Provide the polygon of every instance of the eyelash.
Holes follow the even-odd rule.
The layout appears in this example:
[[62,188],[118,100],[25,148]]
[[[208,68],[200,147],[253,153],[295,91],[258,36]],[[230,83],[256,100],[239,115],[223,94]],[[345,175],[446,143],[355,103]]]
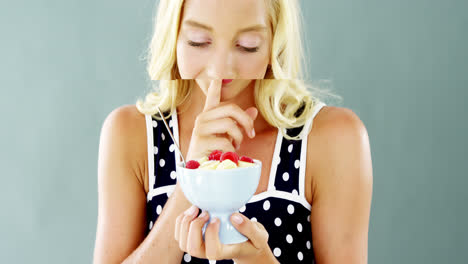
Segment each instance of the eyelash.
[[[242,50],[246,52],[253,53],[258,52],[259,48],[259,47],[252,48],[248,48],[241,46],[239,46],[241,50]],[[199,47],[201,48],[207,45],[207,43],[200,43],[196,42],[188,41],[188,44],[191,46],[195,47]]]

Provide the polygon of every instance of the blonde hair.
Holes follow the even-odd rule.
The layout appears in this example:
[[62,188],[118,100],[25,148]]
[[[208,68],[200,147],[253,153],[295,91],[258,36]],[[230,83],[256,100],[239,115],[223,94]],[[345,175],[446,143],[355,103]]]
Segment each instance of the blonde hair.
[[[273,35],[270,63],[265,74],[265,79],[255,80],[255,100],[258,110],[269,124],[278,128],[293,128],[303,126],[307,119],[311,118],[314,108],[319,101],[318,94],[334,95],[311,86],[302,81],[304,72],[304,53],[301,39],[302,31],[301,24],[302,20],[297,0],[265,0],[269,20]],[[185,0],[160,0],[157,12],[157,17],[154,22],[154,32],[148,50],[148,58],[147,71],[151,80],[160,80],[158,86],[146,96],[144,101],[139,99],[136,104],[137,109],[144,114],[148,114],[159,120],[157,106],[163,112],[169,112],[168,118],[174,109],[181,104],[189,97],[194,80],[182,80],[177,67],[176,54],[176,47],[182,13]],[[283,136],[290,140],[300,140],[302,136],[308,134],[302,131],[292,138],[281,129]],[[315,91],[314,97],[309,89]]]

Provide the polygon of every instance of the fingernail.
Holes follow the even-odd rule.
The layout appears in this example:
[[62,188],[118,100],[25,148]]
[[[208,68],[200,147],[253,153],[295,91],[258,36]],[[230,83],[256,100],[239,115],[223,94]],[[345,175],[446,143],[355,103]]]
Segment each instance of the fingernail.
[[193,215],[195,213],[196,209],[194,205],[192,205],[189,209],[185,211],[185,215]]
[[211,222],[214,224],[217,224],[218,220],[218,218],[217,217],[213,217]]
[[255,129],[253,128],[251,132],[251,136],[254,137],[255,137]]
[[232,219],[234,223],[235,222],[237,224],[241,224],[243,222],[243,218],[238,215],[233,215]]

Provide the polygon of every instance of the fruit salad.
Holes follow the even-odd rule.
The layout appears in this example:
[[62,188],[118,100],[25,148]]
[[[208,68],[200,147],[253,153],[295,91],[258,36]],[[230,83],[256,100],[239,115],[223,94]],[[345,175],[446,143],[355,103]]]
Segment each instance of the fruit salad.
[[198,160],[189,160],[186,164],[186,169],[197,169],[218,170],[231,169],[247,167],[254,166],[255,164],[252,158],[245,156],[239,157],[237,153],[233,152],[226,152],[224,153],[220,150],[215,150],[207,156],[203,157]]

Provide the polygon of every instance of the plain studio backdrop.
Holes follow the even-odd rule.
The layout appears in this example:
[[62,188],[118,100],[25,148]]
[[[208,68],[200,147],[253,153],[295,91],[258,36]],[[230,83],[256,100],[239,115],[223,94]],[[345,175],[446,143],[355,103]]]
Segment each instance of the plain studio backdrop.
[[[369,234],[369,263],[465,263],[468,258],[468,193],[467,130],[468,66],[467,1],[447,0],[305,1],[301,2],[305,23],[305,36],[309,79],[323,84],[343,97],[343,101],[334,105],[350,108],[361,118],[368,130],[371,146],[374,182]],[[157,1],[149,0],[138,1],[108,0],[31,1],[17,0],[0,3],[1,48],[0,53],[0,102],[1,124],[0,136],[1,192],[0,258],[2,263],[88,263],[92,261],[97,219],[97,161],[100,130],[105,117],[118,106],[132,104],[147,93],[150,88],[142,56],[151,36],[153,15]]]

